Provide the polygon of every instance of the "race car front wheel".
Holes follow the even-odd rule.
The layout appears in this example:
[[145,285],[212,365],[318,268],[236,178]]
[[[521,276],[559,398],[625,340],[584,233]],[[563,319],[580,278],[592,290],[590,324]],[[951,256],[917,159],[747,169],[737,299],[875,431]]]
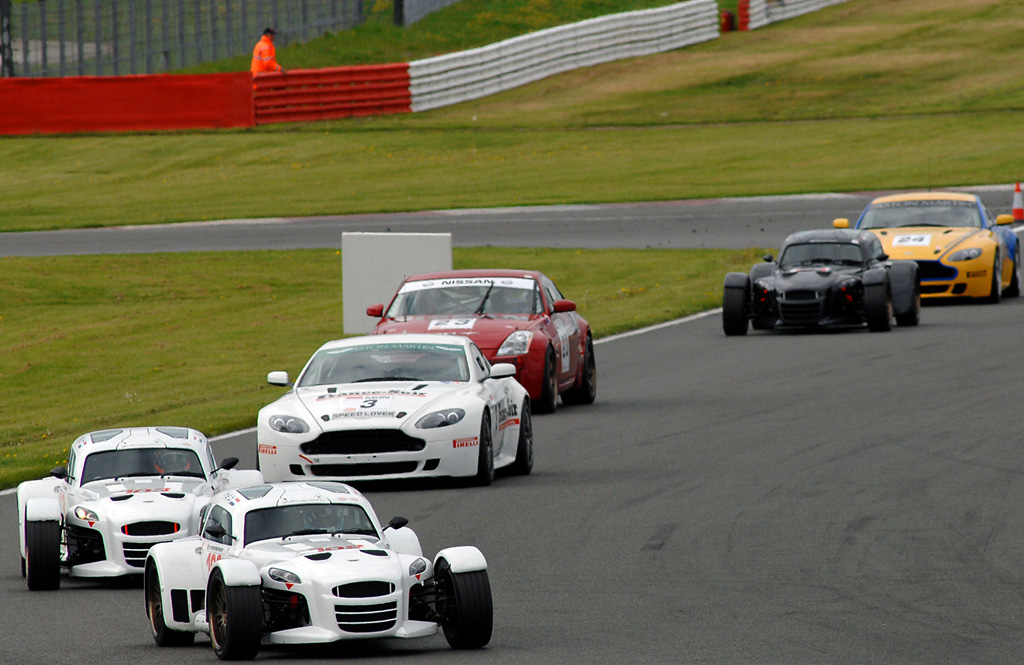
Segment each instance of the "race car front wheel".
[[490,641],[493,623],[493,611],[491,591],[486,570],[461,573],[453,573],[446,559],[440,558],[435,569],[435,580],[437,595],[437,607],[438,621],[450,646],[456,649],[474,649],[483,647]]
[[723,332],[728,336],[738,336],[747,334],[749,318],[748,314],[750,297],[748,288],[725,288],[723,298],[722,322],[723,326]]
[[489,485],[493,482],[494,476],[493,446],[491,434],[491,423],[489,414],[485,411],[482,415],[478,449],[478,466],[477,473],[473,479],[475,484],[479,486],[484,486]]
[[866,286],[864,293],[864,302],[865,316],[870,332],[883,332],[891,330],[893,315],[892,297],[887,283]]
[[257,586],[227,586],[219,569],[215,570],[210,579],[207,595],[207,616],[209,621],[211,641],[216,655],[222,660],[252,660],[259,652],[262,633],[263,612],[261,587]]
[[28,589],[34,591],[60,589],[60,551],[61,523],[54,521],[26,521],[25,528],[26,557],[25,562],[25,573]]
[[530,409],[530,402],[527,398],[522,405],[520,413],[520,425],[516,456],[513,464],[509,467],[512,473],[519,475],[526,475],[530,473],[533,467],[534,454],[533,447],[532,419]]
[[177,647],[190,646],[194,643],[195,633],[173,630],[167,627],[164,618],[163,603],[160,580],[155,564],[149,562],[146,567],[145,574],[145,598],[147,615],[150,620],[151,633],[156,644],[161,647]]
[[539,413],[547,414],[555,412],[558,404],[558,385],[555,353],[553,348],[549,346],[546,351],[545,356],[545,361],[540,398],[534,402],[534,409]]
[[1001,277],[1002,273],[1001,268],[1002,264],[997,251],[992,268],[992,280],[989,297],[985,298],[985,302],[993,304],[998,304],[1001,300],[1002,293],[1001,282]]

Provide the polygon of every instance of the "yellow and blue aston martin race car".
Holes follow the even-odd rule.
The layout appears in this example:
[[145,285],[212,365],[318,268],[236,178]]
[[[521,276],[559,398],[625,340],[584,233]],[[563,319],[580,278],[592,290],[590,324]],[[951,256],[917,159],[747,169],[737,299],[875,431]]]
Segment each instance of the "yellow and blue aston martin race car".
[[[855,229],[872,231],[881,241],[887,254],[894,260],[914,260],[919,266],[921,293],[923,298],[952,297],[976,298],[995,303],[1003,297],[1019,297],[1021,286],[1021,249],[1019,239],[1009,226],[1013,221],[1012,215],[992,216],[978,197],[971,194],[940,192],[891,194],[874,199],[863,212],[855,225]],[[832,224],[837,228],[849,228],[849,220],[840,218]]]

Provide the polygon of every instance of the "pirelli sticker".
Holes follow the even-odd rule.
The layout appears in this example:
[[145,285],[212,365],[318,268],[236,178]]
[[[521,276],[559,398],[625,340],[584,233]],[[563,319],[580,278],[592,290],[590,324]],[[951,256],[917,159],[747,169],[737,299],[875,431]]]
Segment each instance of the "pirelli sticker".
[[269,455],[277,455],[277,450],[275,445],[260,444],[258,447],[258,454]]
[[453,448],[461,448],[479,446],[479,437],[470,437],[472,438],[453,439]]

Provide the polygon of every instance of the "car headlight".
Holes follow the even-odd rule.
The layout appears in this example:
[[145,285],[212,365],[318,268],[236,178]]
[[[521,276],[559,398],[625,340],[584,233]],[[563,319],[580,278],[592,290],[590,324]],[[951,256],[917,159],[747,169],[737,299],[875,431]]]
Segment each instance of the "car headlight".
[[971,260],[979,257],[982,253],[982,249],[978,248],[969,248],[960,250],[950,254],[947,260],[955,262]]
[[272,429],[279,432],[296,433],[304,433],[309,432],[309,427],[307,423],[301,419],[293,416],[283,415],[274,415],[269,418],[269,424]]
[[298,575],[288,570],[277,568],[270,568],[268,571],[268,575],[271,580],[286,584],[300,584],[301,580]]
[[533,337],[533,332],[520,330],[512,333],[507,337],[498,350],[496,356],[501,357],[519,356],[526,354],[529,350]]
[[82,506],[75,507],[74,513],[75,517],[81,520],[94,522],[99,520],[97,513]]
[[443,427],[455,424],[461,421],[465,416],[465,410],[457,408],[453,408],[430,413],[422,417],[416,422],[415,427],[422,429],[426,429]]
[[409,567],[409,575],[414,576],[419,574],[425,571],[427,567],[427,562],[421,558],[417,558]]

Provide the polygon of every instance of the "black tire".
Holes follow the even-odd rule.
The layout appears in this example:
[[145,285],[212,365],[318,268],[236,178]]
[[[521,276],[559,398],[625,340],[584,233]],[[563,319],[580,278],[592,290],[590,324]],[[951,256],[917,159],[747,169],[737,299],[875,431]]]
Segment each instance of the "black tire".
[[533,408],[535,412],[545,414],[552,413],[556,411],[558,403],[558,392],[556,359],[553,347],[549,346],[546,351],[545,358],[544,374],[542,380],[542,389],[540,398],[534,401]]
[[25,521],[26,549],[25,571],[28,589],[34,591],[60,589],[60,553],[61,523],[54,521]]
[[921,302],[920,288],[919,284],[915,284],[913,299],[913,305],[911,310],[902,313],[895,316],[896,323],[901,327],[917,326],[920,322]]
[[748,312],[750,295],[748,289],[738,288],[724,288],[722,320],[724,334],[729,336],[747,335],[749,320]]
[[597,382],[596,360],[594,355],[592,338],[588,334],[584,352],[580,384],[574,387],[562,395],[563,404],[574,405],[592,404],[596,400]]
[[489,413],[485,411],[482,415],[478,449],[478,466],[476,475],[473,478],[473,484],[479,486],[486,486],[492,483],[495,476],[493,454],[493,443],[491,435],[491,422]]
[[150,621],[151,633],[156,644],[161,647],[181,647],[194,645],[195,633],[170,629],[166,624],[164,618],[164,608],[158,571],[153,563],[149,562],[146,567],[144,584],[146,609],[147,616]]
[[893,310],[891,294],[887,283],[885,284],[872,285],[865,288],[864,299],[865,316],[869,330],[873,332],[883,332],[891,330],[891,326],[893,315]]
[[226,585],[219,570],[215,570],[209,582],[207,596],[207,617],[209,622],[212,647],[220,660],[249,660],[254,658],[260,650],[262,632],[263,612],[260,586],[244,586],[238,587]]
[[21,561],[21,575],[24,579],[27,575],[26,570],[26,562],[24,557],[20,557]]
[[1003,297],[1015,298],[1020,296],[1021,290],[1020,263],[1020,248],[1018,242],[1018,249],[1013,264],[1011,283],[1003,293]]
[[1002,295],[1001,280],[1001,260],[997,251],[992,270],[992,281],[989,296],[984,299],[985,302],[992,304],[998,304],[1001,300]]
[[437,605],[438,621],[450,646],[455,649],[478,649],[488,644],[492,635],[493,619],[493,611],[491,591],[486,570],[463,573],[453,573],[447,561],[442,557],[435,568],[435,579],[437,590]]
[[514,461],[509,468],[512,473],[518,475],[527,475],[532,471],[534,460],[534,451],[532,421],[529,400],[524,400],[520,413],[520,425],[516,456]]

